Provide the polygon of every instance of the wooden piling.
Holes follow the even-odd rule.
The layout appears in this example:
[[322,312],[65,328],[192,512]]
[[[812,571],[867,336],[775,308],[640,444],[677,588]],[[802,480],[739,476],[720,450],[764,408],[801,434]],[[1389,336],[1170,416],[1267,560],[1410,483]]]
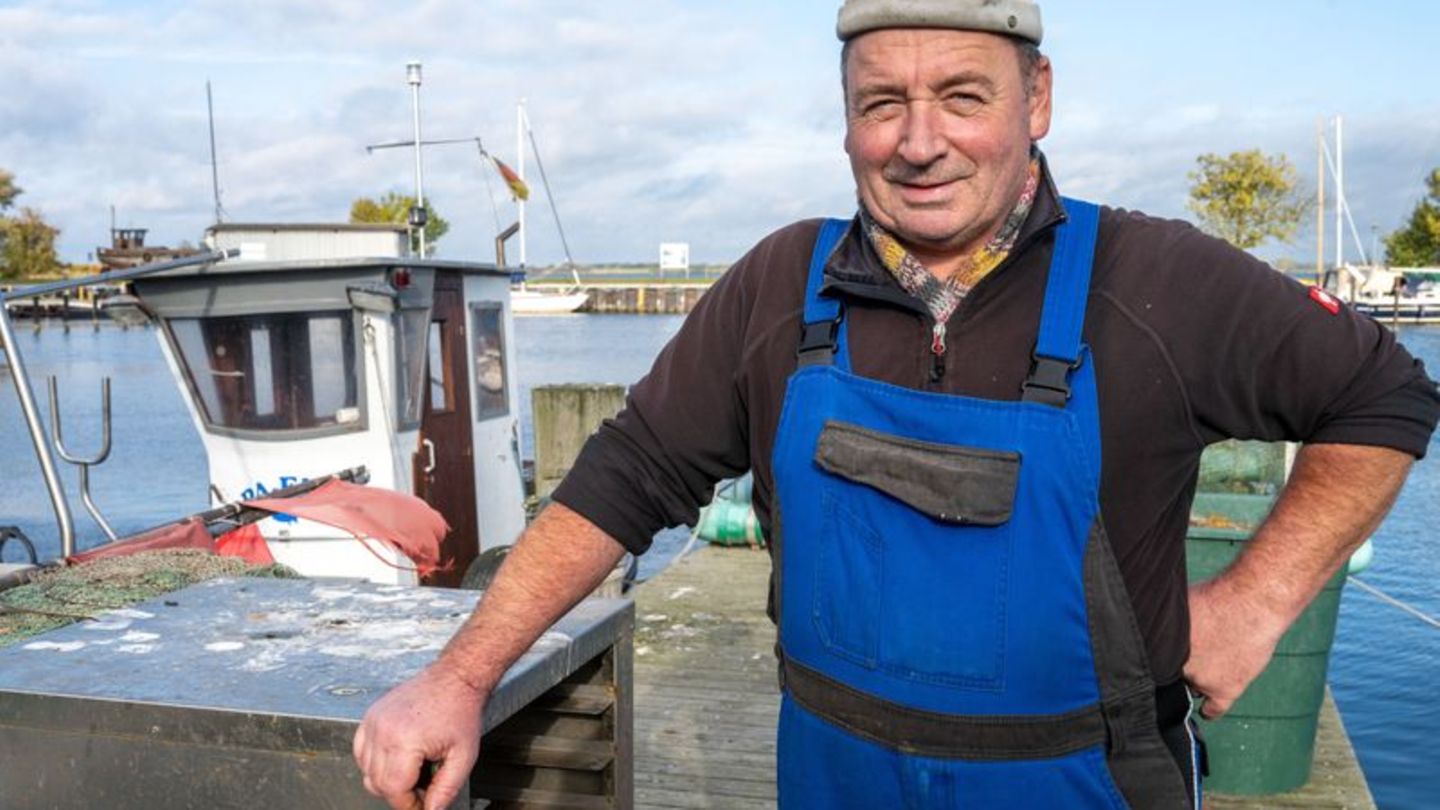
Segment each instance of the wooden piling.
[[632,284],[605,283],[588,285],[589,300],[581,311],[591,313],[674,314],[685,314],[692,310],[700,298],[709,287],[709,283],[681,284]]
[[568,384],[535,387],[532,391],[532,408],[535,442],[535,494],[542,499],[550,495],[573,464],[583,444],[605,419],[612,417],[623,407],[626,387],[614,384]]

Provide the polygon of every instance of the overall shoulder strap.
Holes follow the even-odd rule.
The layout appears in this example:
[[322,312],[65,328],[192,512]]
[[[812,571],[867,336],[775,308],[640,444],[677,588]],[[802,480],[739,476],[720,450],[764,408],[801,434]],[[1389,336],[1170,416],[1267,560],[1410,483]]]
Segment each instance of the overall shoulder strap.
[[844,236],[850,224],[848,220],[828,219],[823,222],[812,253],[808,272],[802,329],[797,354],[799,368],[815,365],[833,365],[841,343],[841,325],[843,310],[839,300],[820,296],[825,266],[831,254]]
[[1092,264],[1098,229],[1100,208],[1095,204],[1068,198],[1061,198],[1068,217],[1056,230],[1056,240],[1048,277],[1032,368],[1023,387],[1022,401],[1041,403],[1063,408],[1070,397],[1069,372],[1079,364],[1082,331],[1087,303]]

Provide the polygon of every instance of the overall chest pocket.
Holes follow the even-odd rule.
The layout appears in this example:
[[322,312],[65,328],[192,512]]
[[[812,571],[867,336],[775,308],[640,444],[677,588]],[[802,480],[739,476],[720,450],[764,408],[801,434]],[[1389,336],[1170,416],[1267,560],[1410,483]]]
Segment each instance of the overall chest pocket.
[[819,501],[824,512],[816,562],[813,616],[819,639],[832,654],[900,678],[987,690],[1003,688],[1012,543],[1009,524],[1020,473],[1020,453],[933,443],[882,433],[848,423],[831,421],[821,431],[813,462],[829,475]]

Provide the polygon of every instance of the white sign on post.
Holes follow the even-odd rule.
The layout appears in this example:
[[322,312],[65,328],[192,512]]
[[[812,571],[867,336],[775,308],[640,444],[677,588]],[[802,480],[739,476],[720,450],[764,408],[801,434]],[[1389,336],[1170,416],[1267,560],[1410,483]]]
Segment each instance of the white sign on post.
[[660,243],[660,249],[659,268],[662,275],[668,270],[684,272],[688,279],[690,266],[689,249],[689,243]]

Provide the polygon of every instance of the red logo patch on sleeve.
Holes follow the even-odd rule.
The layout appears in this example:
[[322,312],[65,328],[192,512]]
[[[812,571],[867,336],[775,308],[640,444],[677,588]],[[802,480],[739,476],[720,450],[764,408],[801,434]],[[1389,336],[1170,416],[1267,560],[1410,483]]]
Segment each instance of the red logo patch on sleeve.
[[1318,287],[1309,287],[1309,297],[1332,315],[1337,315],[1341,307],[1340,301],[1333,295]]

